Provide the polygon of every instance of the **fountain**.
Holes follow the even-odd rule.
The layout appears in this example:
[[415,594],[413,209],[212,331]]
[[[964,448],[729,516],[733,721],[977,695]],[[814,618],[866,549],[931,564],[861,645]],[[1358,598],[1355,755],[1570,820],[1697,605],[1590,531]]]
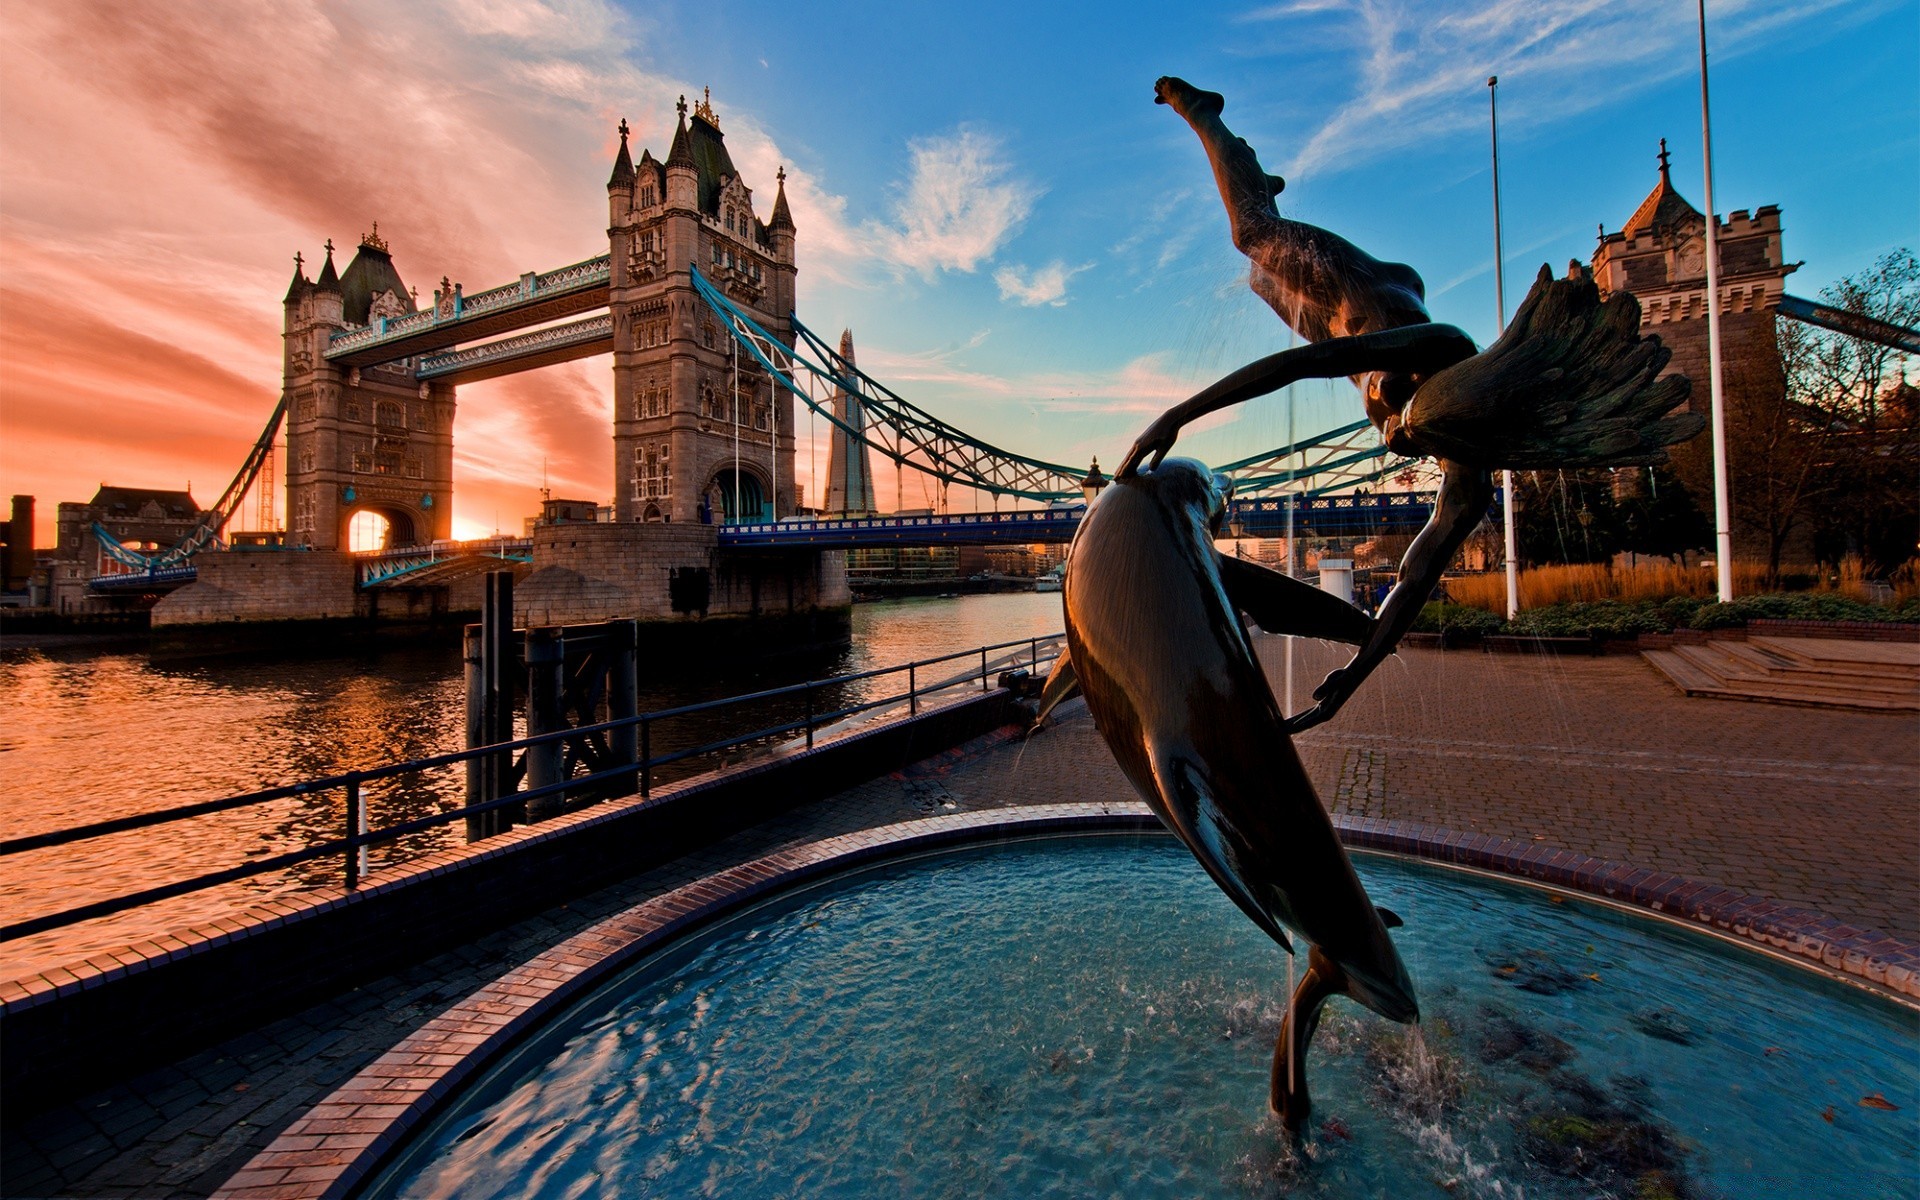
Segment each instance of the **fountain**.
[[[1506,335],[1485,350],[1427,318],[1419,275],[1274,211],[1281,184],[1220,121],[1221,98],[1166,78],[1155,89],[1201,136],[1257,291],[1310,344],[1248,365],[1153,422],[1084,521],[1065,576],[1069,650],[1042,693],[1039,717],[1078,689],[1146,807],[1173,833],[1048,838],[928,852],[915,834],[895,843],[920,856],[880,861],[862,834],[848,873],[793,868],[793,887],[655,947],[606,930],[575,939],[616,972],[522,1041],[514,1026],[555,968],[536,962],[418,1034],[329,1105],[344,1114],[374,1087],[418,1097],[387,1136],[403,1137],[397,1157],[360,1149],[374,1196],[566,1194],[1548,1196],[1882,1195],[1907,1186],[1920,1166],[1909,1114],[1920,1097],[1913,1010],[1878,994],[1602,900],[1342,846],[1287,736],[1330,718],[1403,636],[1459,543],[1486,512],[1493,468],[1647,462],[1699,428],[1656,340],[1640,338],[1634,301],[1543,274]],[[1202,465],[1166,456],[1186,422],[1302,378],[1352,375],[1390,447],[1442,460],[1442,498],[1376,621],[1286,578],[1214,554],[1221,490]],[[1236,613],[1271,631],[1325,637],[1358,647],[1303,714],[1280,713]],[[724,887],[635,909],[632,928],[726,909]],[[1306,1044],[1318,1030],[1315,1112],[1306,1101]],[[430,1052],[472,1045],[477,1078]],[[1306,942],[1304,979],[1272,946]],[[410,1077],[444,1071],[452,1100]],[[1322,1005],[1339,994],[1388,1019]],[[994,835],[992,818],[939,845]],[[549,953],[579,971],[572,942]],[[764,861],[737,869],[762,887]],[[1272,1112],[1253,1103],[1266,1074]]]
[[784,897],[679,944],[597,992],[466,1091],[366,1193],[375,1196],[673,1195],[1592,1196],[1891,1194],[1916,1168],[1910,1109],[1920,1089],[1910,1010],[1681,927],[1626,915],[1608,905],[1396,858],[1356,855],[1370,893],[1413,919],[1395,935],[1423,994],[1419,1034],[1348,1010],[1327,1013],[1316,1057],[1320,1115],[1297,1143],[1258,1104],[1287,975],[1265,934],[1227,907],[1170,837],[1115,835],[1018,843],[893,863]]

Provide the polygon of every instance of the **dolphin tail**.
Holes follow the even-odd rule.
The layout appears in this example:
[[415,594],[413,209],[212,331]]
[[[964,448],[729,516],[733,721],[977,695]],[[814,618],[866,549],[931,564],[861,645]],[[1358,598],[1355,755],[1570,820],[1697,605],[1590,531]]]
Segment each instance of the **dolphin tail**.
[[1041,728],[1051,711],[1080,692],[1080,686],[1067,649],[1063,647],[1054,663],[1041,694],[1036,714],[1029,728],[1029,734]]
[[1298,1131],[1310,1116],[1311,1104],[1306,1075],[1306,1056],[1325,1003],[1331,996],[1348,992],[1347,974],[1316,946],[1310,946],[1307,970],[1289,1001],[1275,1048],[1270,1087],[1270,1107],[1289,1131]]
[[1373,635],[1374,621],[1352,605],[1316,587],[1256,563],[1215,552],[1222,585],[1228,600],[1267,632],[1324,639],[1354,645],[1365,645]]

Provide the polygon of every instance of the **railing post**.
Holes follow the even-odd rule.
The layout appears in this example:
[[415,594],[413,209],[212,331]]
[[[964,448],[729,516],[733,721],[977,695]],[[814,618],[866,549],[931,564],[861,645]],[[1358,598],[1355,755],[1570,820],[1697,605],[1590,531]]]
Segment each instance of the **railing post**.
[[989,690],[988,681],[988,664],[987,649],[984,645],[980,648],[982,689],[984,693]]
[[651,720],[643,719],[640,723],[640,794],[643,799],[650,797],[651,767]]
[[806,738],[807,749],[811,750],[814,746],[814,694],[812,682],[806,683],[805,692]]
[[1030,639],[1030,674],[1037,674],[1038,662],[1038,653],[1037,649],[1038,641],[1037,637]]
[[[562,702],[564,682],[565,652],[562,631],[556,626],[527,629],[525,644],[528,704],[527,735],[531,737],[563,730],[566,726]],[[559,739],[527,747],[526,756],[528,789],[532,790],[563,783],[565,740]],[[533,799],[528,805],[528,820],[539,821],[560,815],[564,809],[564,792]]]
[[[513,740],[513,714],[515,690],[513,575],[510,571],[489,572],[483,612],[483,635],[486,645],[488,727],[485,744],[496,745]],[[488,788],[491,799],[503,798],[511,789],[512,752],[504,749],[488,756]],[[494,810],[489,832],[500,833],[526,818],[519,805]]]
[[353,840],[367,834],[366,812],[358,772],[348,772],[345,783],[345,830],[349,842],[345,856],[345,888],[354,890],[367,869],[367,846],[354,844]]
[[917,703],[918,698],[917,691],[917,662],[910,662],[908,666],[909,678],[909,693],[910,715],[917,715],[918,708]]

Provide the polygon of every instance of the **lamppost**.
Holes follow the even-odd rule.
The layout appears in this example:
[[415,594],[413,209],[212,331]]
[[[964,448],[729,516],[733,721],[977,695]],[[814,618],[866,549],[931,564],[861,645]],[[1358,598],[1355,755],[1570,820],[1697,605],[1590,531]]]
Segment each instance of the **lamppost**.
[[1098,495],[1111,481],[1102,473],[1096,455],[1092,461],[1089,472],[1080,484],[1087,506],[1091,507]]
[[1230,510],[1231,514],[1228,526],[1230,534],[1235,541],[1235,558],[1245,558],[1241,540],[1245,531],[1245,524],[1238,510]]

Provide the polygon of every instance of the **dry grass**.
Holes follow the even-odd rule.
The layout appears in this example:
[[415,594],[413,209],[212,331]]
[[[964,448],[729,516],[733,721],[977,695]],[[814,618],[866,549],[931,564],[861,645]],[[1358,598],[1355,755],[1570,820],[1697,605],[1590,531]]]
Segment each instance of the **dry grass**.
[[[1536,608],[1572,602],[1661,600],[1685,594],[1712,598],[1717,588],[1715,570],[1708,566],[1686,567],[1660,563],[1618,569],[1604,564],[1554,565],[1523,570],[1519,577],[1521,608]],[[1505,612],[1505,578],[1502,572],[1448,578],[1446,585],[1451,600],[1501,614]],[[1812,590],[1838,593],[1864,602],[1874,599],[1858,560],[1844,561],[1837,576],[1829,576]],[[1779,590],[1767,584],[1765,564],[1743,560],[1735,563],[1735,595],[1746,595]],[[1894,579],[1894,601],[1913,597],[1920,588],[1912,570]]]

